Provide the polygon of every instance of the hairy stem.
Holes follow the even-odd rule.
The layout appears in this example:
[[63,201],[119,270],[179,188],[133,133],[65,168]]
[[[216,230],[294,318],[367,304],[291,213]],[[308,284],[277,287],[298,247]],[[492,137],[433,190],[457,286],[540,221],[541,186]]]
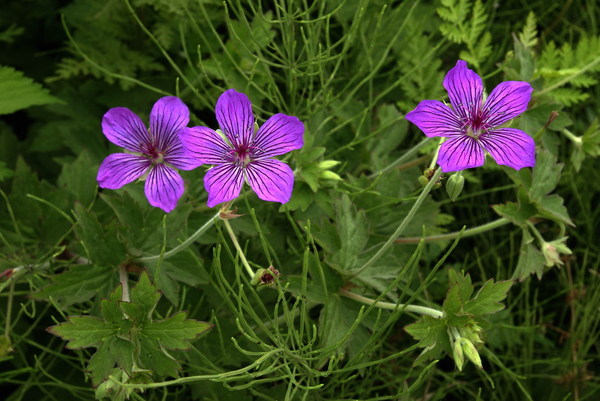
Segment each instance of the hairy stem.
[[340,289],[340,294],[346,297],[368,305],[373,305],[377,308],[391,310],[403,310],[409,312],[425,315],[428,315],[436,318],[440,318],[444,317],[444,312],[439,310],[423,306],[410,304],[398,304],[378,301],[356,294],[344,289]]
[[[215,221],[219,216],[219,212],[211,218],[202,226],[186,240],[174,248],[169,251],[164,253],[162,256],[165,259],[178,253],[187,248],[191,244],[195,241],[205,232],[214,225]],[[160,254],[151,256],[139,258],[138,260],[142,262],[147,262],[157,260],[161,258]]]
[[245,268],[250,278],[250,279],[254,279],[255,273],[250,266],[240,245],[227,218],[222,220],[226,228],[227,232],[228,232],[233,244],[236,249]]
[[127,268],[125,264],[120,264],[119,267],[119,278],[122,288],[122,301],[125,302],[130,302],[129,289],[128,279]]
[[394,232],[375,254],[360,268],[349,278],[357,276],[379,259],[389,248],[402,233],[406,228],[441,175],[441,169],[438,168],[419,196],[410,210]]
[[488,223],[462,231],[458,231],[449,233],[424,237],[414,237],[400,238],[395,241],[397,243],[403,243],[407,244],[418,243],[422,240],[426,242],[431,242],[454,239],[460,236],[463,238],[476,235],[509,224],[510,220],[504,217]]

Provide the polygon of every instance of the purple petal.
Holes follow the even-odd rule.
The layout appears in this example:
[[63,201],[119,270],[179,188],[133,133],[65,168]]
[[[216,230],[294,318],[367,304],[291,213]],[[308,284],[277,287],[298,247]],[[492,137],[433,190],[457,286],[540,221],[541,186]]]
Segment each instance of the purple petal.
[[520,81],[507,81],[501,83],[494,89],[486,100],[483,107],[483,117],[487,125],[491,127],[496,127],[516,117],[525,111],[530,100],[533,89],[529,83]]
[[534,167],[535,163],[535,143],[532,137],[520,130],[513,128],[501,128],[482,135],[480,141],[484,147],[490,154],[498,164],[508,166],[516,170],[526,167]]
[[115,153],[106,157],[100,166],[97,176],[97,180],[100,187],[110,189],[118,189],[142,176],[146,170],[150,167],[151,163],[147,158],[135,155],[123,153]]
[[275,159],[268,159],[264,160],[260,160],[249,163],[246,168],[246,179],[251,187],[260,199],[267,201],[274,201],[283,203],[287,203],[290,199],[292,193],[294,181],[294,175],[292,170],[287,164]]
[[108,110],[103,117],[102,122],[102,131],[109,141],[116,145],[133,152],[143,152],[143,145],[150,143],[149,133],[141,119],[128,108],[120,107],[116,107]]
[[179,139],[175,144],[170,147],[169,153],[164,156],[164,161],[167,163],[172,165],[178,169],[185,170],[191,170],[196,168],[203,164],[202,162],[188,153]]
[[459,60],[454,68],[449,71],[444,78],[443,85],[447,91],[452,105],[456,113],[463,118],[468,118],[476,113],[481,106],[482,98],[483,86],[481,78],[473,71],[467,68],[467,64],[464,60]]
[[460,119],[455,112],[442,102],[435,100],[425,100],[420,102],[418,106],[412,111],[405,115],[405,119],[416,125],[427,137],[449,137],[462,134],[461,130],[462,126]]
[[206,127],[198,126],[196,127],[186,128],[179,132],[179,136],[189,155],[204,164],[221,164],[226,162],[226,156],[232,149],[216,131]]
[[161,208],[167,213],[173,210],[176,206],[179,199],[182,195],[184,191],[184,183],[182,178],[177,171],[163,164],[158,164],[153,167],[149,173],[145,185],[145,193],[148,200],[152,206]]
[[259,128],[253,141],[251,146],[258,149],[252,149],[253,156],[259,158],[265,158],[280,155],[296,149],[300,149],[304,144],[303,138],[304,130],[304,124],[296,117],[279,113],[272,116]]
[[229,89],[220,96],[216,105],[216,117],[220,127],[233,146],[237,148],[241,145],[246,146],[250,143],[254,128],[254,117],[251,102],[245,94],[237,92],[233,89]]
[[450,172],[462,170],[469,168],[478,167],[484,164],[485,156],[482,146],[473,138],[465,135],[447,139],[441,146],[439,152],[438,163],[444,172]]
[[232,200],[238,197],[244,182],[243,169],[237,165],[232,163],[227,163],[214,166],[208,170],[204,178],[204,185],[209,195],[207,203],[207,206],[212,208],[218,204]]
[[159,99],[154,105],[150,114],[150,132],[152,136],[154,144],[158,150],[168,153],[171,146],[176,146],[179,131],[186,127],[189,122],[189,109],[180,98],[170,96]]

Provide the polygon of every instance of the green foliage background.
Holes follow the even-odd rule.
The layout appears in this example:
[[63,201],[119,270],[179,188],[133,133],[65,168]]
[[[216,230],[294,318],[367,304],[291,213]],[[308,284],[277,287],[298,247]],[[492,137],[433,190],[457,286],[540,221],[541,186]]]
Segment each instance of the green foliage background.
[[[9,401],[103,398],[149,400],[351,400],[596,400],[600,395],[598,373],[600,288],[597,202],[600,188],[599,141],[600,7],[592,0],[549,2],[444,0],[438,1],[170,0],[6,1],[0,18],[0,300],[3,334],[0,346],[0,390]],[[293,197],[287,205],[262,202],[248,189],[235,204],[243,216],[230,222],[254,269],[275,266],[283,275],[274,287],[254,287],[249,283],[223,226],[219,222],[183,252],[169,258],[151,258],[178,245],[212,217],[201,181],[206,168],[182,173],[188,187],[176,210],[168,215],[148,205],[139,182],[117,191],[98,191],[95,179],[99,163],[114,149],[101,134],[100,121],[107,109],[123,105],[146,119],[153,102],[164,95],[179,95],[192,110],[192,124],[215,126],[214,105],[219,95],[230,87],[249,95],[260,123],[278,111],[299,117],[306,125],[305,147],[284,158],[297,173]],[[402,232],[403,243],[394,244],[375,262],[363,268],[409,212],[422,190],[418,180],[430,162],[436,146],[403,119],[422,99],[445,99],[442,78],[462,58],[483,77],[488,92],[502,80],[525,80],[535,88],[529,110],[513,124],[537,139],[537,168],[513,172],[488,160],[484,167],[465,171],[465,188],[454,202],[441,187],[434,189]],[[119,266],[126,266],[131,280],[149,293],[123,309],[148,304],[147,325],[181,325],[187,332],[167,346],[160,339],[142,340],[146,319],[118,321],[110,343],[93,337],[84,349],[65,350],[65,334],[74,323],[107,324],[109,305],[118,312]],[[447,336],[448,326],[466,328],[476,324],[486,328],[479,351],[484,369],[469,365],[457,370]],[[342,296],[345,290],[390,303],[409,303],[442,308],[448,319],[423,318],[407,309],[383,310]],[[419,243],[414,237],[442,235],[502,219],[495,229],[454,242],[444,239]],[[131,344],[143,344],[132,352],[139,363],[132,372],[130,360],[91,358],[94,353],[128,350]],[[569,245],[558,261],[546,262],[543,245],[553,240]],[[215,325],[195,340],[201,330],[190,319]]]

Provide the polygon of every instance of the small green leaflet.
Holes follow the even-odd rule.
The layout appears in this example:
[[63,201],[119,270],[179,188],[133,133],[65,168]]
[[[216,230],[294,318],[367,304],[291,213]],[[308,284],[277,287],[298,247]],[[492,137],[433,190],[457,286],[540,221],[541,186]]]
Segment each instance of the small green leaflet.
[[93,347],[97,348],[88,365],[94,387],[98,385],[117,367],[131,377],[135,367],[149,370],[161,376],[177,376],[180,365],[166,350],[185,350],[190,348],[190,341],[213,327],[210,323],[187,319],[187,312],[179,312],[161,321],[152,321],[152,314],[161,296],[149,279],[147,272],[142,272],[138,283],[131,291],[131,302],[121,301],[123,288],[119,285],[108,298],[101,301],[101,318],[90,316],[69,316],[66,322],[47,328],[49,332],[68,341],[67,348],[82,348]]

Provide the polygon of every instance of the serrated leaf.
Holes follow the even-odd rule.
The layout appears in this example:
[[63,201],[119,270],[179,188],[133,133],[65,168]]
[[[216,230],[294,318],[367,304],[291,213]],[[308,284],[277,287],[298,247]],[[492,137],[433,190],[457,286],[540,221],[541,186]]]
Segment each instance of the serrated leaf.
[[554,156],[549,151],[542,149],[537,152],[536,159],[536,163],[532,173],[532,182],[529,191],[529,195],[533,201],[537,201],[550,192],[558,185],[563,165],[561,164],[557,164]]
[[122,297],[123,289],[122,285],[118,285],[116,289],[111,293],[108,299],[101,299],[101,314],[105,321],[115,324],[119,323],[123,320],[124,316],[119,306],[119,302],[121,301]]
[[493,279],[489,279],[478,292],[473,299],[469,300],[464,306],[464,312],[476,315],[492,314],[505,308],[501,302],[506,298],[508,291],[512,285],[512,281],[502,281],[494,283]]
[[140,347],[140,352],[139,356],[141,367],[151,370],[159,375],[165,376],[178,377],[178,371],[181,367],[179,363],[173,357],[160,347],[159,343],[144,335],[139,335]]
[[518,279],[521,281],[535,273],[540,280],[545,268],[545,259],[541,251],[531,244],[532,238],[525,230],[522,235],[524,236],[520,252],[519,259],[513,277]]
[[88,250],[91,260],[101,265],[112,266],[116,266],[126,259],[127,256],[125,248],[118,239],[116,234],[116,230],[102,225],[94,214],[86,210],[84,206],[80,203],[75,203],[75,213],[78,223],[76,230],[79,236]]
[[332,257],[332,262],[336,265],[339,270],[350,270],[357,266],[359,256],[362,252],[368,240],[368,222],[364,210],[356,211],[352,203],[347,195],[343,195],[337,206],[337,227],[340,243],[340,248]]
[[62,102],[60,100],[49,94],[49,92],[39,84],[24,76],[23,73],[7,66],[0,66],[0,114],[7,114],[36,105],[44,105]]
[[414,339],[419,341],[418,346],[424,349],[415,362],[416,363],[428,359],[438,359],[445,352],[451,356],[451,347],[447,331],[447,326],[445,320],[431,317],[432,316],[423,316],[420,320],[405,327],[405,331],[409,333]]
[[61,305],[66,306],[89,300],[107,288],[112,287],[114,282],[116,281],[114,268],[94,265],[84,265],[71,268],[67,271],[53,277],[50,284],[31,296],[37,299],[45,299],[52,297]]
[[116,325],[110,324],[101,319],[90,316],[71,316],[67,317],[68,322],[49,327],[47,331],[68,341],[66,347],[71,349],[93,347],[97,346],[106,338],[116,335],[118,328]]
[[106,379],[116,366],[123,370],[129,375],[131,375],[134,364],[133,356],[135,351],[134,343],[119,337],[112,337],[104,341],[91,358],[88,364],[87,369],[91,374],[93,386],[97,386]]
[[563,222],[572,226],[575,226],[569,216],[567,209],[563,203],[564,201],[562,197],[556,194],[551,194],[553,195],[546,196],[539,200],[536,204],[540,215],[547,218],[558,221]]
[[532,48],[536,46],[538,42],[537,35],[538,34],[537,27],[537,23],[535,15],[533,11],[530,11],[528,15],[522,32],[518,36],[519,40],[524,46],[528,48]]
[[178,312],[167,319],[160,321],[147,322],[141,329],[142,333],[148,337],[160,343],[164,347],[171,350],[185,350],[190,348],[189,341],[194,339],[199,335],[211,329],[214,326],[210,323],[198,321],[191,319],[186,319],[188,313],[184,312]]
[[536,209],[531,205],[522,203],[518,204],[514,202],[507,202],[506,204],[496,205],[492,206],[493,210],[501,216],[507,218],[514,224],[522,226],[526,224],[527,220],[531,217],[536,214]]
[[142,324],[151,318],[150,316],[161,296],[149,279],[147,272],[144,271],[140,276],[139,280],[136,286],[131,290],[130,297],[131,302],[124,302],[120,303],[120,306],[123,311],[138,324]]
[[74,199],[87,206],[91,203],[96,194],[96,185],[97,165],[92,160],[88,152],[84,151],[72,162],[64,165],[61,173],[58,179],[58,185],[65,188],[69,192],[74,195]]
[[453,269],[448,269],[449,281],[449,289],[443,304],[443,309],[446,313],[448,317],[453,317],[457,312],[462,312],[463,306],[469,299],[473,292],[474,288],[469,274],[460,273]]

